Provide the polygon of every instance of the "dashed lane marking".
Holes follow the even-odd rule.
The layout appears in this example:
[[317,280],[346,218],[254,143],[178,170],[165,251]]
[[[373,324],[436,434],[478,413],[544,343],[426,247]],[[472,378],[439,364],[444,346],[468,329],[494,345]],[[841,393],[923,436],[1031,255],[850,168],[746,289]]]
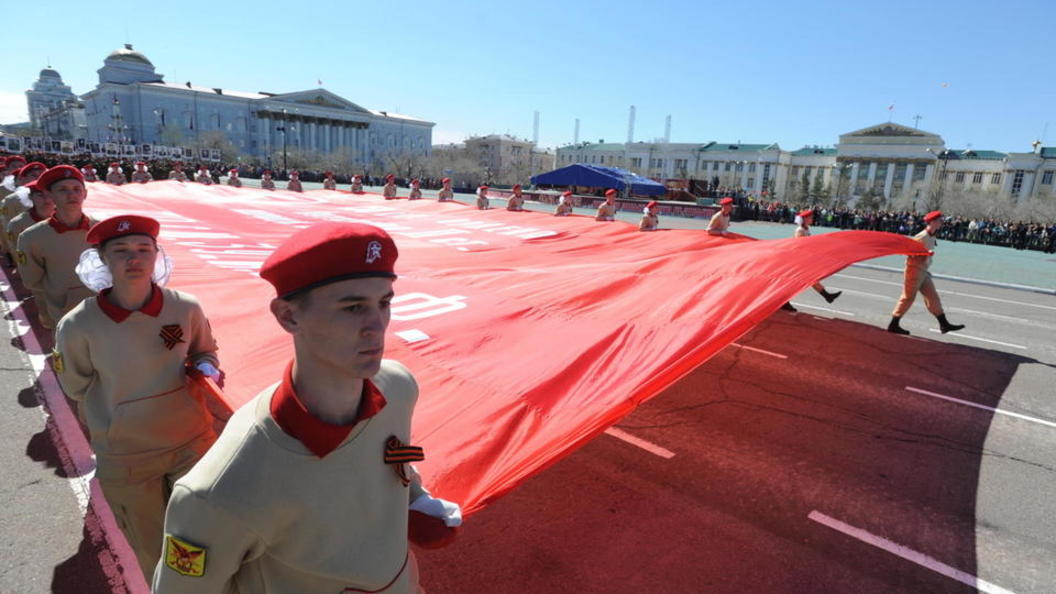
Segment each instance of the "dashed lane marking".
[[947,401],[962,405],[987,411],[1039,424],[1045,426],[1056,428],[1056,422],[1050,421],[1027,415],[984,405],[941,394],[926,390],[906,385],[905,389],[912,392]]
[[660,457],[667,459],[673,458],[675,453],[649,441],[639,438],[615,427],[609,427],[604,433],[628,443]]
[[946,564],[932,557],[890,540],[873,534],[863,529],[855,527],[813,509],[808,515],[809,519],[865,543],[881,549],[921,566],[988,594],[1014,594],[1012,591],[979,578],[973,575]]
[[755,352],[766,355],[781,359],[787,359],[789,356],[782,354],[736,343],[730,343],[730,346],[736,347],[745,350]]
[[[959,332],[949,335],[961,338],[995,344],[1023,350],[1028,350],[1027,346],[1004,342],[965,334]],[[937,329],[932,328],[928,330],[933,333],[941,333],[941,331]]]

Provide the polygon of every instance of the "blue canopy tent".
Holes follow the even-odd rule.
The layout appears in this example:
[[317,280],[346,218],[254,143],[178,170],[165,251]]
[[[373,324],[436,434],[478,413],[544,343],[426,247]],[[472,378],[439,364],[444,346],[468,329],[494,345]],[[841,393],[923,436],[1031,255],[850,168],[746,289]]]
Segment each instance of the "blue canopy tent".
[[606,188],[613,188],[622,191],[629,185],[632,194],[654,196],[665,194],[666,190],[664,185],[652,180],[622,169],[613,167],[607,167],[578,163],[531,177],[531,182],[535,185],[570,186],[580,186]]

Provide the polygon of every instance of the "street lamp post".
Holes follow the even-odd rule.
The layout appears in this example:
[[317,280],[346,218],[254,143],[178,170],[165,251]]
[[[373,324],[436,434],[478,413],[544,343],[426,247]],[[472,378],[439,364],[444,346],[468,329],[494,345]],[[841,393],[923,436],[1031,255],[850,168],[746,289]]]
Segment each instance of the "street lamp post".
[[931,206],[933,210],[937,210],[941,207],[945,189],[948,163],[949,159],[953,156],[953,152],[948,149],[944,149],[941,153],[936,153],[932,148],[928,147],[925,150],[943,161],[943,167],[940,176],[940,183],[938,189],[932,192],[932,202]]
[[283,132],[283,171],[286,172],[287,168],[287,128],[288,124],[287,117],[287,111],[284,107],[282,110],[283,118],[282,117],[283,125],[276,128],[276,130]]

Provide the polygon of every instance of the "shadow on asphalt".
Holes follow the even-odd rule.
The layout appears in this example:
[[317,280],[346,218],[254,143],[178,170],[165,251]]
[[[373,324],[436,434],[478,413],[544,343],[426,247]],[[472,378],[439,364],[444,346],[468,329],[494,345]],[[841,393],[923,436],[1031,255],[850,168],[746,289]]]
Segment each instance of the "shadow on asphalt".
[[608,437],[599,437],[466,521],[461,538],[446,549],[418,553],[423,585],[429,592],[678,592],[761,593],[814,591],[897,592],[971,592],[975,590],[808,520],[813,509],[932,556],[970,575],[976,573],[976,491],[992,413],[910,393],[904,388],[913,386],[988,406],[997,406],[1020,365],[1036,361],[1002,352],[914,337],[909,339],[860,323],[778,312],[738,343],[789,355],[785,361],[737,348],[727,349],[624,419],[619,427],[677,453],[668,461]]

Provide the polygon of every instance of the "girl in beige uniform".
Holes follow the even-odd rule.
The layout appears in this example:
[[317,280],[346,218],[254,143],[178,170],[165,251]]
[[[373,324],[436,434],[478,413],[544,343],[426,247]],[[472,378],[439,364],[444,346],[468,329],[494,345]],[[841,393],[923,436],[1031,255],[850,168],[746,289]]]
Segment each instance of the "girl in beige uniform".
[[336,181],[334,177],[334,173],[331,171],[326,171],[324,174],[323,189],[328,190],[336,190],[337,186]]
[[289,179],[286,186],[286,190],[290,191],[301,192],[303,191],[303,187],[301,182],[299,178],[299,172],[295,170],[289,173]]
[[158,222],[146,217],[124,215],[102,221],[91,228],[87,239],[94,247],[84,253],[79,270],[83,280],[102,293],[82,302],[58,322],[53,364],[66,395],[78,403],[79,415],[87,426],[96,461],[96,474],[104,494],[148,581],[161,554],[162,532],[165,507],[174,482],[189,470],[215,440],[211,417],[202,401],[192,396],[187,385],[189,369],[219,380],[217,346],[202,308],[193,296],[158,285],[167,278],[170,264],[157,248]]
[[[810,227],[813,221],[813,209],[806,209],[799,212],[797,216],[799,222],[793,236],[797,238],[807,237],[811,236]],[[812,288],[817,292],[829,303],[831,303],[842,294],[842,291],[831,293],[819,282],[812,284]]]
[[639,224],[639,231],[655,231],[658,227],[659,221],[657,213],[657,208],[658,206],[656,201],[650,201],[643,209],[643,215]]
[[614,202],[618,192],[614,189],[608,189],[605,193],[605,201],[598,207],[595,219],[597,221],[615,221],[616,207],[615,202]]
[[388,174],[385,178],[385,182],[382,194],[385,199],[394,199],[397,195],[397,188],[394,174]]
[[110,164],[108,172],[105,179],[106,183],[117,185],[123,185],[129,182],[123,172],[119,163],[114,162]]
[[515,184],[512,188],[512,196],[507,201],[506,210],[511,211],[523,211],[524,199],[521,184]]
[[262,172],[261,183],[261,188],[265,190],[275,190],[275,184],[270,170],[266,170]]
[[86,191],[81,172],[77,168],[67,165],[59,165],[46,171],[34,184],[56,204],[55,213],[48,219],[32,225],[20,234],[17,240],[16,257],[23,285],[35,295],[44,297],[37,305],[42,326],[49,329],[67,312],[93,293],[77,276],[76,269],[81,253],[90,246],[86,239],[89,228],[95,221],[83,213]]
[[[16,247],[18,238],[22,232],[39,222],[46,220],[55,214],[55,204],[52,199],[38,188],[35,180],[22,188],[28,195],[27,201],[30,208],[8,223],[6,234],[8,244]],[[41,326],[47,329],[53,329],[55,324],[48,314],[45,305],[46,299],[43,293],[38,290],[32,292]]]
[[135,162],[135,169],[131,178],[132,183],[145,183],[153,181],[153,177],[147,167],[147,163],[142,161]]
[[490,208],[490,202],[487,196],[487,194],[489,187],[486,185],[482,185],[478,187],[477,192],[476,206],[478,210],[486,210]]
[[554,214],[556,216],[567,216],[573,213],[573,193],[570,191],[564,191],[559,198]]
[[419,389],[409,370],[396,361],[383,359],[385,334],[390,318],[397,250],[390,236],[375,226],[351,223],[325,223],[302,230],[285,241],[264,263],[259,275],[275,287],[277,297],[270,302],[271,314],[292,339],[294,356],[277,382],[236,411],[217,442],[195,467],[176,484],[165,517],[165,555],[154,573],[153,594],[380,592],[399,594],[418,593],[417,567],[407,539],[426,547],[442,546],[452,539],[462,517],[458,505],[430,496],[410,462],[423,459],[422,448],[410,445],[412,415]]
[[[908,256],[905,267],[903,291],[892,315],[888,330],[894,334],[907,335],[911,333],[901,327],[900,322],[902,316],[907,312],[914,301],[918,292],[923,295],[926,308],[940,322],[940,331],[944,333],[961,330],[966,326],[962,324],[952,324],[946,319],[940,299],[929,271],[932,255],[926,256]],[[927,250],[933,253],[937,245],[936,234],[943,224],[942,211],[932,211],[925,215],[924,220],[927,227],[913,238],[922,243]]]
[[410,190],[408,200],[417,200],[422,198],[422,193],[420,187],[420,179],[413,179],[410,183]]
[[452,182],[450,178],[445,177],[441,180],[442,182],[442,187],[438,194],[438,201],[453,201],[453,195]]
[[237,168],[230,169],[227,181],[227,185],[233,187],[242,187],[242,183],[239,177],[239,173]]
[[354,193],[363,193],[362,179],[362,175],[356,174],[358,175],[354,175],[351,184],[350,191]]
[[727,235],[730,224],[730,217],[733,207],[734,200],[730,197],[724,197],[719,202],[720,206],[720,210],[713,215],[707,228],[707,233],[711,235]]
[[[27,209],[22,198],[25,192],[18,189],[24,187],[40,177],[47,168],[43,163],[33,162],[23,166],[14,172],[13,177],[14,187],[12,192],[5,196],[0,204],[0,227],[6,229],[7,224]],[[9,243],[6,234],[0,237],[0,247],[10,261],[15,261],[16,243]]]

